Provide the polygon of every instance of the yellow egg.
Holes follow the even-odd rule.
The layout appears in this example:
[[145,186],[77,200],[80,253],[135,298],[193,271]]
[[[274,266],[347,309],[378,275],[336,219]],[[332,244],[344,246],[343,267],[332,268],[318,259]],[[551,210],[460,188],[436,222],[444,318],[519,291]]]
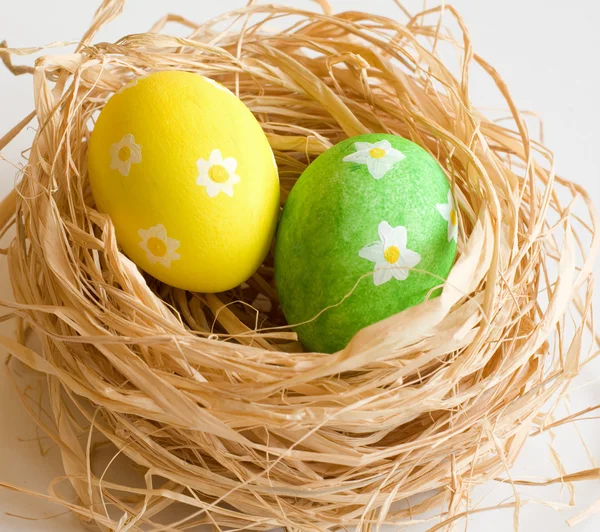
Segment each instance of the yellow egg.
[[233,288],[250,277],[264,260],[272,241],[279,209],[279,184],[275,159],[261,127],[248,108],[230,91],[214,81],[192,73],[170,71],[153,74],[135,81],[111,97],[98,118],[89,143],[88,164],[90,183],[98,209],[111,217],[118,241],[124,252],[140,267],[159,280],[176,287],[193,291],[216,292]]

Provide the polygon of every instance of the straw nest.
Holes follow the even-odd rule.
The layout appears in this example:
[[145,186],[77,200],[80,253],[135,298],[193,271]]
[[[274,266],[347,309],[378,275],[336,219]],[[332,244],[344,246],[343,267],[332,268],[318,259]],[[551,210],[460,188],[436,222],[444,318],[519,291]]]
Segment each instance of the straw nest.
[[[591,258],[598,247],[595,216],[588,195],[576,185],[555,175],[552,154],[533,139],[496,70],[474,53],[463,22],[450,6],[412,16],[391,4],[394,19],[354,11],[333,15],[324,0],[318,12],[252,4],[203,24],[168,15],[147,33],[126,36],[117,42],[91,44],[97,30],[121,11],[121,1],[105,0],[74,54],[40,57],[32,70],[38,128],[21,181],[3,206],[4,226],[14,224],[17,233],[7,252],[16,303],[6,303],[21,320],[18,341],[1,340],[14,356],[47,375],[55,427],[44,426],[60,446],[67,475],[79,499],[63,503],[104,530],[183,530],[200,523],[260,531],[280,526],[295,531],[335,530],[354,525],[363,531],[382,523],[407,523],[412,517],[437,506],[443,524],[469,512],[469,487],[499,475],[512,463],[533,426],[544,429],[540,407],[579,371],[582,336],[589,316]],[[110,96],[133,78],[164,69],[182,69],[214,78],[238,94],[262,124],[279,163],[283,204],[296,179],[317,155],[345,137],[372,131],[403,135],[429,150],[445,170],[459,200],[461,231],[458,258],[440,296],[360,331],[345,350],[331,355],[304,352],[282,317],[273,280],[272,256],[243,287],[219,294],[186,293],[146,277],[119,250],[110,218],[96,211],[86,175],[86,148],[94,118]],[[510,112],[503,120],[486,118],[469,100],[469,75],[473,67],[490,77]],[[109,440],[135,467],[143,482],[112,482],[93,463],[94,441]],[[41,354],[23,346],[28,328],[41,340]],[[185,38],[171,35],[171,22],[192,32]],[[13,69],[9,56],[32,51],[4,49],[4,61]],[[34,116],[30,115],[3,140],[3,145]],[[570,213],[576,200],[588,219]],[[420,494],[413,507],[395,503]],[[458,38],[440,23],[442,13]]]

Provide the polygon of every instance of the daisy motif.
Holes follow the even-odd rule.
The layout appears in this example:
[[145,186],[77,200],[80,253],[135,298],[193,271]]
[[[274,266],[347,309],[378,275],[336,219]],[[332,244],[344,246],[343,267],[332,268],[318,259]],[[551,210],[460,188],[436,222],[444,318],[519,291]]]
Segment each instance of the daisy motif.
[[126,134],[121,140],[113,144],[110,149],[111,161],[110,168],[113,170],[117,170],[124,176],[128,176],[132,164],[138,164],[142,161],[141,152],[141,146],[135,143],[134,135]]
[[209,197],[214,197],[223,192],[231,197],[235,194],[232,186],[240,182],[240,178],[235,172],[237,165],[236,159],[232,157],[223,158],[220,150],[214,149],[209,156],[208,161],[201,158],[197,161],[197,165],[199,176],[196,181],[197,185],[206,187],[206,191]]
[[359,256],[370,261],[375,263],[373,281],[376,287],[389,281],[393,277],[400,281],[405,280],[409,276],[409,271],[413,268],[420,262],[421,258],[418,253],[407,248],[407,232],[404,226],[391,227],[388,222],[383,221],[378,225],[378,230],[380,241],[367,245],[359,251]]
[[448,203],[444,204],[437,204],[436,207],[438,211],[441,215],[448,223],[448,242],[454,239],[456,242],[458,235],[458,219],[457,212],[454,205],[454,202],[451,190],[448,190]]
[[379,180],[397,163],[403,160],[405,156],[402,152],[392,147],[388,140],[382,140],[375,143],[361,142],[355,142],[354,145],[356,152],[348,155],[342,159],[345,162],[353,162],[361,164],[366,164],[369,172],[374,179]]
[[141,239],[139,246],[145,251],[148,261],[152,264],[159,263],[166,268],[170,268],[171,262],[180,258],[180,254],[175,251],[181,246],[178,240],[168,237],[166,229],[162,223],[146,229],[141,229],[137,232]]

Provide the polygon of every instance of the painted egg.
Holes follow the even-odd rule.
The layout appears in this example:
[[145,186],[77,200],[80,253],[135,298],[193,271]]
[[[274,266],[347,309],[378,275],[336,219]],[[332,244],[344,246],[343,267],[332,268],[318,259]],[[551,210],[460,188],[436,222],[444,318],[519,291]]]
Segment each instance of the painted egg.
[[458,231],[458,217],[448,180],[436,160],[421,147],[401,137],[384,134],[367,134],[345,140],[326,151],[308,166],[291,191],[282,213],[275,245],[275,277],[281,305],[288,323],[293,325],[306,349],[313,351],[334,352],[343,348],[360,329],[439,294],[439,287],[447,276],[455,260]]
[[246,106],[230,91],[214,81],[196,74],[167,70],[135,81],[111,97],[100,114],[90,139],[88,159],[89,179],[98,210],[111,216],[119,246],[138,266],[159,280],[176,287],[199,292],[217,292],[232,288],[249,278],[261,264],[270,247],[279,211],[279,184],[275,159],[260,125]]

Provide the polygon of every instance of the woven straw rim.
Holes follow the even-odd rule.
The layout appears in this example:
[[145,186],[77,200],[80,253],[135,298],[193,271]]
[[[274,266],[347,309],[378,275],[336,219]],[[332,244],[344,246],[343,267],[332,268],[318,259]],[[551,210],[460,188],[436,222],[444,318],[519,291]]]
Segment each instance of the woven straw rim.
[[[21,182],[0,209],[2,227],[16,226],[16,237],[7,251],[16,303],[5,303],[20,320],[18,340],[0,340],[15,357],[47,376],[55,427],[39,420],[60,446],[67,477],[79,496],[75,504],[54,488],[49,496],[105,530],[183,530],[201,522],[233,529],[323,531],[353,526],[370,531],[375,524],[405,524],[429,509],[442,505],[435,531],[467,513],[470,487],[501,474],[513,461],[533,426],[544,431],[547,421],[539,409],[577,373],[582,363],[582,340],[591,324],[591,262],[599,247],[596,216],[588,194],[577,185],[555,175],[552,154],[531,136],[504,83],[494,69],[473,51],[464,23],[453,7],[434,8],[414,16],[399,8],[388,18],[360,12],[333,14],[324,0],[318,13],[280,6],[250,5],[199,25],[169,14],[145,34],[130,35],[114,43],[91,44],[98,29],[121,12],[123,0],[105,0],[74,54],[38,58],[33,73],[36,110],[0,141],[0,148],[35,116],[39,125]],[[423,146],[440,162],[452,184],[460,208],[461,234],[458,259],[440,296],[360,331],[344,351],[331,355],[304,353],[278,308],[271,256],[246,286],[221,294],[191,294],[146,278],[118,249],[110,219],[95,210],[86,175],[86,150],[91,121],[112,94],[134,78],[165,69],[183,69],[216,79],[241,97],[262,124],[278,161],[283,203],[299,174],[317,155],[344,138],[371,131],[399,134]],[[93,463],[95,439],[109,440],[136,470],[143,483],[127,485],[111,480]],[[494,82],[509,110],[508,118],[488,119],[469,100],[469,75],[476,68]],[[43,345],[40,355],[25,346],[27,331],[34,330]],[[189,29],[185,39],[164,32],[172,22]],[[177,502],[184,506],[168,526],[158,524]],[[4,48],[2,58],[16,72],[8,57],[35,51]],[[574,201],[582,203],[588,219],[571,214]],[[420,499],[411,507],[392,505],[418,493]]]

